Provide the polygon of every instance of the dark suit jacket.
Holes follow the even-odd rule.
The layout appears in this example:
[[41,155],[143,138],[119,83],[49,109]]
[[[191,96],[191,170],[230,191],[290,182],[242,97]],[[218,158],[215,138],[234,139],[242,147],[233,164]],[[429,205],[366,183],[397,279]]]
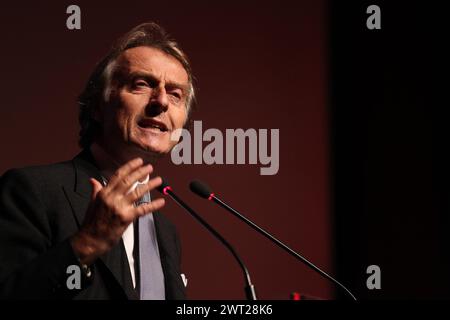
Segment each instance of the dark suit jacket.
[[[41,299],[137,299],[138,297],[132,286],[132,281],[124,246],[122,240],[108,253],[97,260],[93,266],[93,276],[91,281],[83,281],[82,290],[68,290],[66,283],[68,278],[67,267],[71,265],[79,265],[68,238],[76,233],[83,221],[90,199],[91,187],[88,180],[91,176],[101,182],[101,177],[89,151],[84,151],[71,161],[51,165],[14,169],[5,173],[0,180],[0,298]],[[165,278],[166,299],[185,299],[184,287],[180,274],[180,247],[175,228],[161,213],[154,212],[154,218],[163,270]]]

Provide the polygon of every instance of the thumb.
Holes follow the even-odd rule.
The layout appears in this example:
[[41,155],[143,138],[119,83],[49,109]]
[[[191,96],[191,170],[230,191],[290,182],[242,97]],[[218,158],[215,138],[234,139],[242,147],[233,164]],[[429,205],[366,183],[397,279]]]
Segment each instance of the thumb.
[[93,178],[90,178],[89,181],[92,187],[91,200],[94,200],[96,197],[99,191],[102,190],[103,186],[100,182]]

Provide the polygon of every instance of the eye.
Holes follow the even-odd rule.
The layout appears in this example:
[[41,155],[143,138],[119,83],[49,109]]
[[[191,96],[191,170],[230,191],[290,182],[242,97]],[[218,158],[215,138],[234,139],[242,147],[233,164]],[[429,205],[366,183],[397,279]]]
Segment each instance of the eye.
[[136,80],[134,82],[134,87],[149,87],[149,85],[147,81],[140,79]]
[[181,93],[177,92],[171,92],[170,94],[176,98],[179,99],[181,98]]
[[178,101],[182,99],[183,96],[182,91],[183,90],[177,89],[173,89],[175,90],[170,90],[169,89],[168,94],[176,100]]

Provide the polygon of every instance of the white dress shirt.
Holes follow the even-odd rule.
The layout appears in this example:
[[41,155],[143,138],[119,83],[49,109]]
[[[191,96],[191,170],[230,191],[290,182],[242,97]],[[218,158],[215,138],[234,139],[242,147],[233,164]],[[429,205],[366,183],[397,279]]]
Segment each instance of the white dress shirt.
[[[133,254],[134,248],[134,225],[132,222],[126,229],[122,236],[123,241],[126,253],[129,264],[130,271],[132,279],[133,287],[136,288],[136,281],[135,262]],[[150,180],[148,175],[142,182],[136,181],[132,186],[128,192],[129,193],[135,190],[138,184],[145,184]],[[104,181],[103,180],[105,186],[108,180],[104,177],[102,177]]]

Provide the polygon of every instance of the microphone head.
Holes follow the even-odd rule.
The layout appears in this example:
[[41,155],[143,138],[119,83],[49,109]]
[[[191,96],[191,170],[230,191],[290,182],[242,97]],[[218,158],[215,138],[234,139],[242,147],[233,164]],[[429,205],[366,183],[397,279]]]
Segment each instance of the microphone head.
[[170,190],[170,187],[168,183],[166,183],[166,182],[162,177],[162,184],[156,188],[158,191],[166,195],[167,194],[166,192],[168,187]]
[[205,184],[197,180],[193,180],[189,185],[191,191],[196,194],[203,198],[208,199],[211,195],[212,193],[209,187]]

